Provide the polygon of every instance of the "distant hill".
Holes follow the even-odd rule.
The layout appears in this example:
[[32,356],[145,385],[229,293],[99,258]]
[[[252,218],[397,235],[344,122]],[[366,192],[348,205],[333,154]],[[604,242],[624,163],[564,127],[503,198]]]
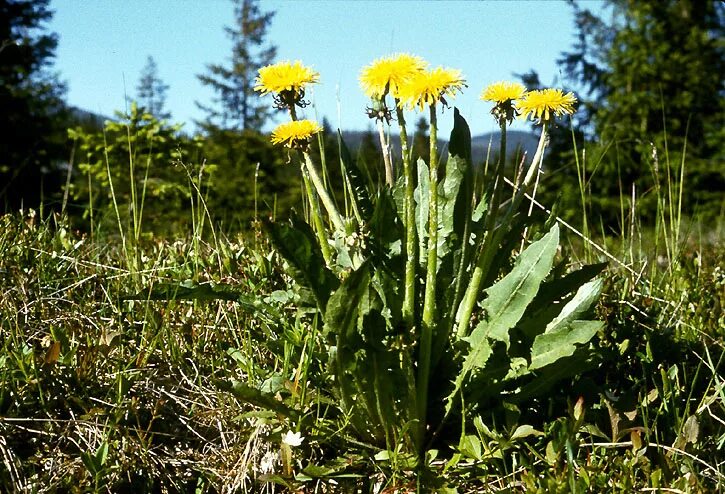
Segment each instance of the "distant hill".
[[70,124],[69,126],[73,127],[80,126],[85,130],[90,132],[101,131],[106,120],[111,120],[111,119],[102,115],[72,106],[68,108]]
[[[482,164],[485,160],[490,147],[490,153],[489,160],[497,156],[499,148],[499,132],[487,133],[472,137],[472,158],[474,164]],[[514,156],[510,153],[516,153],[526,152],[530,158],[535,152],[539,140],[538,136],[530,132],[524,131],[511,130],[507,132],[507,146],[509,155]],[[355,150],[359,148],[363,141],[363,136],[367,133],[364,131],[343,131],[343,138],[346,144],[351,150]],[[392,135],[391,137],[393,152],[400,149],[400,141],[398,135]],[[439,140],[439,150],[446,151],[447,142],[443,140]],[[377,133],[375,135],[375,142],[378,143]]]

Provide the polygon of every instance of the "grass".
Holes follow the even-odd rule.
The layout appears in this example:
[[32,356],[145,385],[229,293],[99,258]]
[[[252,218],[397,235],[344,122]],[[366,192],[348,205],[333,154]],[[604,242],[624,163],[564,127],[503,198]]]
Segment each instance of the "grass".
[[[0,216],[0,492],[413,492],[417,484],[411,458],[397,451],[386,451],[356,440],[330,389],[330,375],[322,364],[329,349],[317,313],[303,307],[304,292],[291,280],[288,266],[259,232],[249,237],[226,236],[210,228],[199,186],[194,191],[194,230],[187,238],[165,239],[142,234],[139,222],[125,230],[120,204],[105,212],[117,220],[119,231],[93,230],[92,235],[73,230],[63,215],[43,217],[31,210]],[[518,405],[499,405],[477,418],[460,442],[428,453],[429,483],[441,492],[716,492],[725,488],[725,382],[723,378],[725,266],[722,230],[686,223],[672,206],[679,196],[668,183],[655,228],[644,228],[622,207],[622,233],[580,237],[569,231],[561,267],[605,260],[609,263],[605,291],[596,310],[607,326],[596,338],[597,355],[582,374],[543,397]],[[304,436],[301,445],[284,442],[292,431]],[[591,242],[611,253],[607,258]]]

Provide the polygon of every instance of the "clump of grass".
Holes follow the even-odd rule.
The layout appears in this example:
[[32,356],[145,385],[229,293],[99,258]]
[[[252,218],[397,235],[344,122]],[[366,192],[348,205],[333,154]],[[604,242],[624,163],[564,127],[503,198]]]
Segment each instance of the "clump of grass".
[[190,241],[135,243],[138,268],[134,274],[126,268],[124,249],[72,232],[60,217],[41,219],[31,210],[22,215],[7,215],[0,218],[0,387],[0,485],[5,492],[110,491],[188,491],[251,486],[270,442],[261,443],[261,437],[276,433],[273,420],[260,416],[216,385],[217,379],[257,380],[278,366],[263,349],[252,344],[256,339],[277,337],[271,328],[228,302],[145,302],[123,300],[122,295],[135,293],[134,275],[141,275],[146,283],[195,278],[199,283],[226,280],[255,297],[272,292],[283,277],[271,257],[256,259],[243,239],[226,239],[220,249]]

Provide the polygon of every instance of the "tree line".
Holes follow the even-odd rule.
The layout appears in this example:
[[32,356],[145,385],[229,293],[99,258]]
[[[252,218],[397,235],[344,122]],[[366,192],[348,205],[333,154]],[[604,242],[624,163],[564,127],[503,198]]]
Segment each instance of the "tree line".
[[[299,180],[296,168],[286,165],[286,153],[272,147],[262,130],[275,111],[252,91],[258,68],[276,61],[276,48],[266,37],[275,13],[263,11],[256,0],[234,0],[234,23],[225,29],[233,45],[228,63],[209,63],[198,79],[213,90],[213,100],[196,103],[204,115],[192,136],[182,131],[166,108],[167,84],[160,78],[156,61],[150,56],[140,75],[133,104],[106,123],[71,107],[64,102],[65,86],[52,66],[59,37],[43,27],[52,15],[48,0],[0,0],[0,104],[6,117],[0,120],[0,210],[43,206],[102,224],[113,221],[113,201],[127,205],[131,200],[164,220],[153,228],[186,228],[189,207],[203,205],[218,220],[233,228],[247,228],[251,219],[283,213],[299,203]],[[558,62],[566,83],[582,103],[570,126],[555,128],[539,192],[547,205],[558,201],[564,216],[578,216],[582,208],[607,224],[622,222],[622,198],[637,197],[639,211],[652,215],[658,195],[652,192],[670,176],[684,174],[683,207],[688,213],[722,214],[725,179],[723,168],[725,91],[722,75],[725,71],[723,36],[725,8],[721,2],[690,0],[606,0],[598,16],[585,6],[573,3],[576,41]],[[365,135],[356,156],[374,176],[380,171],[381,158],[373,134]],[[326,122],[323,143],[326,172],[334,179],[339,170],[336,132]],[[414,146],[426,160],[427,122],[423,118],[417,122]],[[529,90],[543,86],[536,72],[521,75]],[[117,209],[130,218],[128,207]],[[583,201],[580,187],[589,192]]]

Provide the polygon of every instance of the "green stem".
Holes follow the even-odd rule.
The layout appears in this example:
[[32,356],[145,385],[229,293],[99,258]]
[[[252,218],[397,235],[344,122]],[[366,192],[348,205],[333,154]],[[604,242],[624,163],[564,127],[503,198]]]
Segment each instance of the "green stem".
[[393,168],[390,155],[390,147],[385,135],[385,131],[382,120],[378,120],[378,130],[381,147],[384,161],[386,184],[392,188],[394,184],[394,177]]
[[328,243],[322,218],[320,207],[311,184],[306,168],[302,167],[302,171],[303,181],[310,205],[311,211],[311,216],[314,223],[320,246],[326,264],[330,265],[332,258],[330,247]]
[[438,189],[437,125],[436,108],[435,103],[430,106],[430,168],[429,217],[428,232],[429,236],[427,269],[420,342],[418,369],[417,403],[418,409],[418,442],[419,454],[423,454],[427,415],[427,401],[431,359],[432,341],[436,317],[436,285],[437,263],[438,221]]
[[417,258],[418,250],[415,217],[415,204],[414,200],[415,180],[415,164],[411,163],[411,157],[408,150],[408,139],[403,111],[397,98],[395,102],[400,131],[401,153],[403,162],[404,184],[405,189],[404,200],[404,219],[406,232],[405,263],[405,278],[404,299],[402,309],[402,316],[408,330],[412,330],[415,325],[415,303]]
[[345,227],[341,217],[327,191],[319,175],[316,170],[308,152],[304,152],[304,161],[305,167],[321,201],[327,212],[335,228],[343,233],[345,232]]
[[471,315],[479,296],[482,281],[487,277],[493,259],[510,219],[518,208],[525,194],[526,190],[535,176],[540,164],[547,141],[546,137],[547,129],[545,123],[542,128],[542,132],[536,152],[525,177],[516,191],[509,207],[501,223],[501,227],[495,230],[497,214],[501,198],[495,196],[500,194],[499,179],[503,184],[503,168],[501,164],[505,158],[505,120],[502,126],[502,145],[501,160],[497,169],[498,174],[494,194],[490,205],[496,209],[490,209],[486,224],[487,228],[482,246],[477,255],[476,264],[467,289],[458,311],[458,318],[457,337],[461,338],[467,335]]

